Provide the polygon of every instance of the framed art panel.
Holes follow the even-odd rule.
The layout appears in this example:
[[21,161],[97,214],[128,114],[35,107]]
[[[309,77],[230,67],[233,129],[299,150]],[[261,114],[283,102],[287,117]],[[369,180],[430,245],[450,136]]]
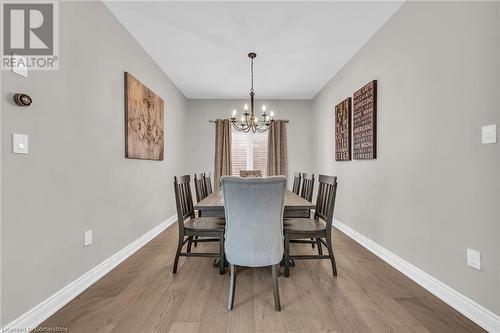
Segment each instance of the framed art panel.
[[351,160],[351,98],[349,97],[344,100],[335,106],[335,161],[346,161]]
[[353,98],[353,159],[376,159],[376,132],[377,102],[377,82],[375,79],[354,93]]
[[126,158],[136,159],[157,160],[163,160],[164,150],[164,101],[152,91],[130,74],[125,71],[125,120]]

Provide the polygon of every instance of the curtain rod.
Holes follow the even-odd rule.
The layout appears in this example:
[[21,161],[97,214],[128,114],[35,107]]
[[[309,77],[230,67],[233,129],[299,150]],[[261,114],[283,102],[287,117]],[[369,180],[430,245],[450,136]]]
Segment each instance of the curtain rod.
[[[279,120],[286,123],[289,123],[289,120],[285,119],[276,119],[274,120]],[[217,121],[215,120],[209,120],[209,123],[214,123]]]

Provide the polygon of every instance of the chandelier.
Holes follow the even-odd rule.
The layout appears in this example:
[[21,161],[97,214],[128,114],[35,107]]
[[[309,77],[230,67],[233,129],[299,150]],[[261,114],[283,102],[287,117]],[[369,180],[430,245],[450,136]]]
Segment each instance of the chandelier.
[[254,60],[257,55],[253,51],[247,55],[251,60],[251,87],[249,95],[250,95],[250,113],[248,112],[249,107],[247,103],[244,106],[244,112],[238,122],[237,117],[237,113],[236,109],[233,110],[232,115],[230,119],[232,125],[236,130],[247,133],[250,131],[254,133],[258,132],[263,133],[267,131],[274,116],[274,112],[271,110],[269,116],[266,112],[266,106],[262,104],[262,114],[260,118],[254,113],[254,99],[255,95],[254,88]]

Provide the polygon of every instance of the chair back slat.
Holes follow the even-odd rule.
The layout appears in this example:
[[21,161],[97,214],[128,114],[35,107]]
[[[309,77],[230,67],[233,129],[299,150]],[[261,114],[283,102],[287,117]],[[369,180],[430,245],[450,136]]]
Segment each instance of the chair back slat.
[[298,195],[300,194],[300,190],[301,180],[302,175],[300,172],[296,172],[294,175],[294,180],[293,184],[292,191],[293,192]]
[[334,207],[335,203],[337,184],[337,176],[331,176],[319,175],[319,180],[318,178],[319,185],[315,211],[315,218],[321,218],[326,222],[327,232],[330,232],[333,220]]
[[314,176],[314,174],[309,175],[303,172],[302,177],[302,186],[300,194],[301,197],[311,202],[313,197],[314,181],[315,181]]
[[190,182],[190,176],[188,175],[178,177],[174,177],[174,187],[178,218],[179,223],[183,223],[184,220],[189,217],[194,217],[194,212]]
[[195,174],[194,176],[195,190],[196,198],[197,202],[199,202],[208,196],[207,191],[207,186],[206,182],[205,175],[204,173],[200,173],[199,175]]

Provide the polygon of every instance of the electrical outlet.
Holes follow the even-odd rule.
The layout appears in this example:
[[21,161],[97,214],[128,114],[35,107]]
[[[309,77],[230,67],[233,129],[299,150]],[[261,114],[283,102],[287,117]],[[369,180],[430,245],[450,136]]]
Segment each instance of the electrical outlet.
[[481,270],[481,257],[480,252],[469,248],[467,250],[467,265],[478,270]]
[[93,235],[92,230],[87,230],[89,231],[85,231],[84,238],[84,245],[85,247],[91,245],[93,241]]

